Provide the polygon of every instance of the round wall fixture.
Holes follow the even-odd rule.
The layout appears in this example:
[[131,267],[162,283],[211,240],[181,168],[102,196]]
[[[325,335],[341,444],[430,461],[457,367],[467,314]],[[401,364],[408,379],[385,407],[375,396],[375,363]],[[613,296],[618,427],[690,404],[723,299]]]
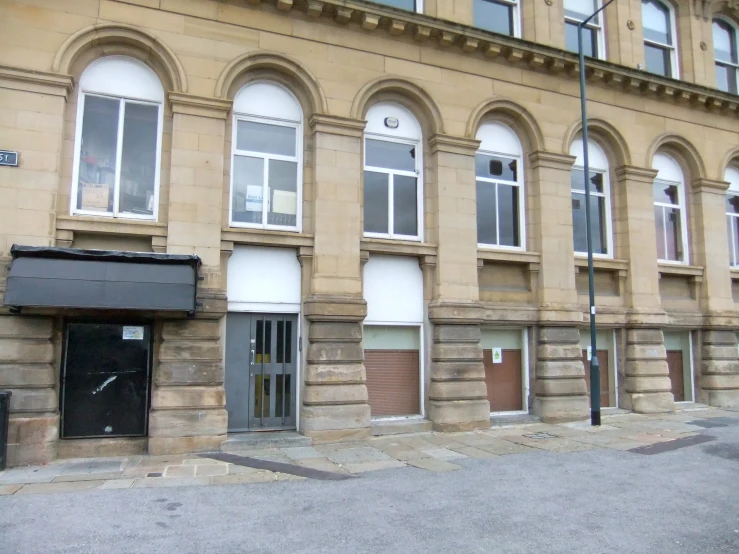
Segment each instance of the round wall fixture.
[[399,122],[397,118],[393,117],[388,117],[384,119],[384,122],[385,126],[391,129],[395,129],[399,127]]

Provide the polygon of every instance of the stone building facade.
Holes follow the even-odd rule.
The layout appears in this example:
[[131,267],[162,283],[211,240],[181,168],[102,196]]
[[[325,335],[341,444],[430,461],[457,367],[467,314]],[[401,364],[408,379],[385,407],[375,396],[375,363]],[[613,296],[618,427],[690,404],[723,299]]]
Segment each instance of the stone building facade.
[[[491,413],[532,413],[547,421],[585,418],[589,415],[587,272],[584,251],[584,203],[577,56],[572,53],[572,29],[583,3],[564,1],[411,0],[0,0],[0,148],[20,152],[17,166],[0,166],[0,295],[0,389],[11,390],[10,465],[37,463],[68,456],[146,452],[158,454],[217,449],[230,433],[293,428],[317,441],[349,440],[395,429],[469,430],[489,426]],[[680,401],[739,407],[739,311],[739,101],[736,78],[737,10],[725,0],[616,0],[588,30],[589,147],[596,237],[595,279],[602,404],[642,413],[672,411]],[[136,291],[150,290],[143,267],[126,263],[169,264],[194,253],[199,259],[196,309],[167,308],[155,293],[147,306],[135,305]],[[56,262],[68,273],[75,301],[50,300]],[[120,293],[110,305],[94,305],[96,275]],[[13,303],[14,286],[40,300]]]

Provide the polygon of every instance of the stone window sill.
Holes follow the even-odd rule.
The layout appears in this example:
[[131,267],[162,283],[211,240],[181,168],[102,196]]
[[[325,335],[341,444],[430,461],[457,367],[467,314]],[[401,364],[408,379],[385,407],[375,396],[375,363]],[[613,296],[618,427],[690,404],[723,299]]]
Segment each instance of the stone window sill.
[[[608,258],[603,258],[593,257],[593,266],[595,270],[611,272],[617,272],[620,277],[625,277],[628,271],[629,263],[627,260]],[[575,265],[576,271],[587,271],[588,263],[587,257],[577,256],[575,258]]]
[[314,239],[312,234],[285,231],[245,228],[234,228],[230,227],[221,230],[221,241],[233,244],[248,244],[268,246],[298,247],[312,247]]
[[360,240],[360,247],[362,251],[366,251],[371,253],[401,255],[405,255],[417,257],[424,256],[436,256],[436,245],[427,243],[410,241],[369,238],[366,237]]
[[660,277],[663,275],[670,275],[691,277],[696,281],[702,281],[705,269],[701,266],[694,266],[682,264],[673,264],[660,262],[658,265],[658,270]]

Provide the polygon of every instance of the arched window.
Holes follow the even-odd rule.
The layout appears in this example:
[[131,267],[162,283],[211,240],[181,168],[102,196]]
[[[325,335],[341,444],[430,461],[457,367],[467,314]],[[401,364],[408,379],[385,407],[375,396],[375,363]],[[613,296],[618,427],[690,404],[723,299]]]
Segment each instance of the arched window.
[[422,131],[418,122],[411,112],[399,104],[382,102],[373,106],[368,110],[364,144],[364,232],[366,236],[418,240],[422,238],[422,158]]
[[726,204],[728,233],[730,257],[730,263],[733,268],[739,266],[739,167],[735,166],[731,166],[726,169],[724,176],[724,180],[729,182],[730,186],[727,192]]
[[145,64],[135,59],[122,56],[111,56],[97,60],[84,71],[80,79],[75,145],[75,156],[71,210],[73,214],[98,215],[139,219],[156,219],[157,215],[161,156],[162,110],[164,91],[157,75]]
[[520,37],[521,33],[520,28],[520,4],[518,0],[474,0],[473,10],[474,14],[474,25],[478,28],[510,36]]
[[302,201],[302,134],[303,114],[297,99],[287,90],[280,85],[268,82],[255,82],[241,89],[235,97],[233,107],[234,114],[232,144],[231,193],[231,226],[299,231],[301,227]]
[[[602,4],[600,0],[564,0],[566,49],[578,53],[578,24],[583,21],[600,8]],[[583,44],[584,56],[605,59],[605,50],[603,32],[603,11],[592,19],[588,23],[583,29]]]
[[665,153],[659,153],[654,156],[652,167],[659,171],[653,186],[658,257],[659,261],[688,263],[684,176],[681,167],[675,159]]
[[[610,185],[608,158],[602,148],[595,142],[589,141],[588,155],[589,153],[591,225],[593,254],[613,257],[611,224]],[[586,182],[584,173],[583,142],[581,138],[576,138],[570,148],[570,154],[577,158],[571,172],[571,185],[574,249],[576,254],[587,254],[587,236],[585,190]]]
[[739,67],[738,46],[738,35],[736,27],[724,19],[713,19],[713,40],[715,57],[717,84],[718,89],[727,92],[737,94],[739,88],[738,81],[739,77],[738,72]]
[[523,167],[522,161],[523,150],[516,134],[509,126],[495,122],[482,124],[475,137],[482,142],[475,161],[476,171],[477,223],[478,235],[478,245],[485,247],[504,247],[525,248],[524,220]]
[[644,39],[646,70],[652,73],[674,78],[679,78],[676,42],[676,33],[674,11],[670,4],[657,0],[642,0],[642,20]]

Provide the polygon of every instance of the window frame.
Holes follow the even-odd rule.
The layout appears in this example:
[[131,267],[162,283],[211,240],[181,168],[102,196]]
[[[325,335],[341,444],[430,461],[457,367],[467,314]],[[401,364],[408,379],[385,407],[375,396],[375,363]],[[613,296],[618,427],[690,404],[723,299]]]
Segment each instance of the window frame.
[[[75,134],[75,146],[73,163],[72,186],[70,192],[70,215],[100,217],[106,218],[151,221],[158,221],[159,207],[163,125],[163,102],[139,99],[128,96],[119,96],[91,91],[84,91],[81,86],[78,95]],[[116,138],[116,166],[113,189],[113,212],[105,212],[77,208],[77,200],[79,192],[79,181],[85,101],[87,96],[91,96],[118,101],[118,118]],[[120,213],[120,184],[124,126],[125,120],[125,106],[129,103],[152,106],[157,106],[157,135],[155,161],[153,210],[151,215],[142,214]]]
[[[245,228],[294,232],[301,232],[302,228],[303,159],[303,145],[302,122],[298,122],[262,116],[234,112],[233,116],[229,200],[229,226],[236,228]],[[235,169],[235,156],[257,158],[264,161],[263,176],[262,223],[239,222],[233,220],[233,192]],[[297,194],[296,199],[296,226],[291,226],[268,224],[268,217],[270,204],[269,185],[269,160],[292,162],[297,164],[296,181]],[[292,128],[296,130],[296,153],[295,157],[254,151],[237,149],[238,121],[250,122]]]
[[[423,152],[421,141],[417,140],[375,133],[369,133],[365,132],[363,138],[363,163],[362,176],[363,180],[362,201],[362,225],[363,236],[367,238],[376,238],[394,240],[401,240],[423,242],[424,221],[423,216],[424,207]],[[368,171],[386,174],[392,176],[388,180],[388,233],[367,232],[364,228],[364,173]],[[417,234],[415,236],[398,234],[394,233],[394,196],[393,192],[394,186],[394,174],[416,178],[416,186],[417,190],[416,201]],[[414,160],[416,168],[415,172],[366,165],[366,145],[368,139],[407,145],[415,147],[416,155]]]
[[[592,20],[584,26],[586,28],[594,30],[596,34],[596,40],[598,51],[594,59],[605,60],[607,59],[605,32],[605,10],[600,12],[598,17],[599,23],[593,25]],[[577,25],[583,21],[572,17],[565,14],[564,18],[565,24],[570,23]],[[596,0],[596,9],[600,9],[602,6],[602,0]],[[565,1],[565,13],[566,11],[566,0]]]
[[[658,263],[678,265],[689,265],[690,261],[690,251],[688,239],[687,216],[687,207],[685,187],[685,178],[681,167],[682,181],[674,181],[666,179],[655,178],[652,187],[653,207],[662,207],[664,216],[664,208],[678,209],[680,213],[680,224],[681,226],[680,239],[682,243],[683,255],[683,260],[671,260],[658,257]],[[663,183],[670,186],[677,186],[678,196],[678,204],[672,204],[658,201],[654,199],[654,184]],[[667,252],[667,235],[665,229],[662,239],[664,240],[665,252]],[[667,154],[662,154],[672,159],[679,167],[679,162]],[[655,231],[657,231],[657,222],[655,219]]]
[[[739,268],[739,255],[736,254],[739,250],[739,213],[735,212],[729,212],[727,209],[726,213],[728,226],[730,230],[728,238],[730,250],[730,255],[729,264],[731,268]],[[731,188],[734,187],[739,187],[739,182],[729,181],[726,176],[730,169],[739,174],[739,166],[734,165],[730,165],[724,173],[724,180],[730,182],[730,186],[726,192],[726,202],[731,197],[739,197],[739,188]]]
[[731,94],[739,94],[739,26],[728,18],[721,15],[717,15],[712,20],[712,40],[713,38],[713,25],[717,22],[721,22],[729,27],[734,43],[734,49],[738,61],[733,63],[724,61],[719,61],[716,57],[714,47],[714,66],[721,66],[734,68],[735,72],[734,86],[737,92],[733,93],[729,91],[722,91]]
[[[521,0],[489,0],[492,3],[504,4],[512,7],[513,21],[513,35],[501,35],[504,36],[510,36],[514,38],[522,38],[521,21]],[[475,20],[475,6],[480,2],[488,1],[488,0],[473,0],[473,26],[478,29],[488,32],[499,34],[494,31],[489,30],[479,26]]]
[[[606,245],[607,253],[603,253],[593,252],[593,258],[610,259],[614,259],[612,211],[611,203],[610,176],[609,169],[605,169],[589,166],[590,173],[597,173],[603,175],[603,188],[604,192],[601,193],[596,191],[590,190],[590,196],[593,197],[605,198],[605,219]],[[570,180],[570,198],[572,199],[573,194],[582,195],[583,203],[585,200],[585,189],[580,190],[572,188],[572,183]],[[588,251],[582,251],[574,250],[574,256],[588,256]],[[584,166],[573,165],[570,171],[570,176],[573,170],[584,171]],[[586,181],[588,176],[585,176]]]
[[[487,150],[479,149],[476,154],[506,158],[517,161],[517,178],[516,182],[499,179],[480,177],[475,174],[475,185],[479,181],[490,184],[495,185],[496,189],[496,209],[499,211],[496,214],[496,234],[500,243],[500,217],[499,213],[500,205],[498,201],[498,184],[502,184],[506,186],[515,186],[518,190],[518,222],[519,236],[518,238],[520,246],[512,246],[477,242],[478,249],[491,250],[526,251],[526,235],[525,184],[523,161],[522,156],[509,154]],[[476,212],[479,210],[476,198]]]
[[[424,0],[414,0],[414,10],[408,10],[412,13],[416,13],[423,14],[424,12]],[[372,2],[385,6],[397,9],[404,9],[402,8],[396,8],[387,4],[381,0],[369,0]]]
[[[673,45],[661,43],[648,39],[643,36],[643,43],[663,50],[667,50],[670,55],[670,74],[665,77],[680,80],[679,56],[678,51],[678,38],[676,22],[676,11],[671,2],[662,0],[642,0],[642,30],[644,26],[643,13],[643,6],[645,2],[650,2],[660,4],[667,8],[668,14],[670,21],[670,27],[673,39]],[[647,68],[646,55],[645,57],[644,70],[651,73]],[[660,74],[652,73],[656,75]]]

